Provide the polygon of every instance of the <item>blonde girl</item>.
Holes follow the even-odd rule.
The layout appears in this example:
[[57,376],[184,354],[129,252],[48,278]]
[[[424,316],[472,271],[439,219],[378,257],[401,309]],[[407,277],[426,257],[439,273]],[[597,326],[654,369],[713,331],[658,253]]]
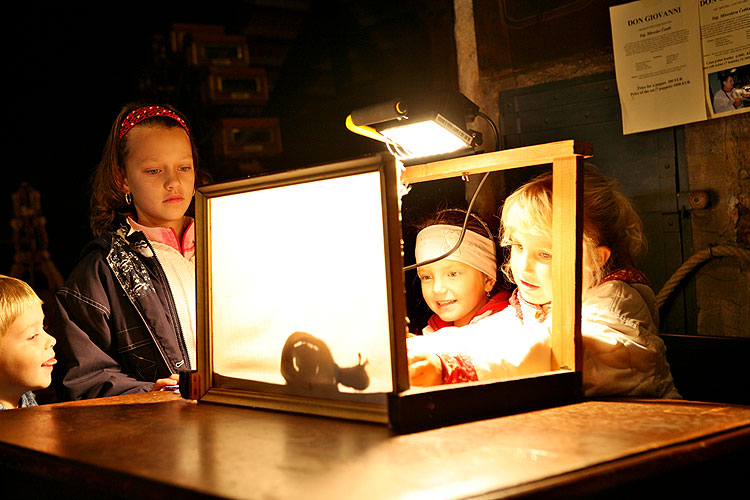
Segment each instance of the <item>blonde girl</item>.
[[[665,356],[664,344],[658,336],[658,314],[654,295],[645,276],[633,266],[645,252],[646,244],[641,222],[630,203],[616,188],[616,182],[600,173],[594,166],[586,165],[583,186],[583,288],[582,313],[583,357],[583,388],[586,396],[607,395],[657,397],[678,397]],[[549,351],[545,344],[551,323],[552,303],[552,175],[548,172],[526,183],[507,198],[502,209],[501,245],[510,247],[510,257],[501,269],[518,286],[510,298],[511,307],[487,320],[484,331],[474,334],[478,341],[466,346],[473,361],[483,367],[477,378],[494,378],[545,370],[550,368]],[[514,338],[482,352],[481,342],[489,342],[493,336]],[[454,343],[441,348],[461,349],[462,345]],[[485,328],[495,328],[490,334]]]

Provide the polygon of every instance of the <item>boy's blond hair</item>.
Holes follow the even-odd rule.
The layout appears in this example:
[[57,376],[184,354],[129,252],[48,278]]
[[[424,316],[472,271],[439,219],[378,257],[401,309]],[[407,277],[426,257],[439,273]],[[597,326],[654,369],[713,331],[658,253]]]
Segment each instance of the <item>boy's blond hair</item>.
[[27,307],[37,304],[41,304],[41,300],[31,287],[25,282],[19,279],[3,275],[0,275],[0,339],[3,337],[8,328],[23,312]]

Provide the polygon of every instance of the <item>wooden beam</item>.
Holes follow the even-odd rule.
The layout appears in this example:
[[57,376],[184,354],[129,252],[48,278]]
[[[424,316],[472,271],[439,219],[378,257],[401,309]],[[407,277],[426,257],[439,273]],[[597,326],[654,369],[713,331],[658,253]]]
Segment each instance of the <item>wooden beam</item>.
[[553,160],[553,230],[552,235],[553,303],[551,344],[553,353],[553,369],[567,368],[582,371],[582,358],[581,345],[581,304],[580,300],[582,288],[582,218],[583,158],[579,156],[570,156]]
[[592,144],[573,140],[561,141],[463,157],[456,158],[423,164],[408,166],[401,175],[401,181],[410,184],[459,176],[550,163],[559,158],[575,156],[589,157],[593,155],[593,149]]

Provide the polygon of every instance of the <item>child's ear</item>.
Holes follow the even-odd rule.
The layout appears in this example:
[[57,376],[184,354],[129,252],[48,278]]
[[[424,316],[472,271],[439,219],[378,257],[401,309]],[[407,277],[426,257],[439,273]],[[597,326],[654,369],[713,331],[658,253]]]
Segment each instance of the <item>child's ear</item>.
[[600,269],[604,267],[608,261],[611,255],[611,249],[608,247],[603,245],[596,248],[597,259],[597,263]]
[[496,280],[486,276],[485,279],[484,288],[485,292],[490,292],[494,287]]
[[117,177],[116,182],[119,188],[125,193],[129,193],[130,191],[128,181],[126,176],[122,173],[121,173],[117,175]]

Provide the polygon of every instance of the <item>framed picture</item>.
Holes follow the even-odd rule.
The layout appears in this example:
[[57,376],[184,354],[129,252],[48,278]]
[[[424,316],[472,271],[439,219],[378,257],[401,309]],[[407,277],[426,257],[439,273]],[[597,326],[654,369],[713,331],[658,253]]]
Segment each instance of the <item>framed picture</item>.
[[247,41],[245,35],[231,35],[207,31],[193,32],[190,37],[190,43],[186,51],[189,64],[197,66],[218,66],[237,65],[246,66],[249,62],[249,58]]
[[256,68],[241,66],[219,66],[209,68],[208,79],[208,99],[215,104],[263,105],[268,101],[268,86],[265,68]]
[[[385,154],[201,187],[196,194],[198,371],[181,379],[182,396],[196,400],[383,423],[404,432],[571,402],[581,398],[580,323],[581,229],[580,195],[583,157],[591,153],[588,144],[564,142],[404,167],[391,155]],[[410,388],[407,364],[407,314],[405,303],[400,208],[405,185],[436,179],[548,163],[552,163],[555,284],[553,289],[552,370],[531,376],[424,388]]]
[[281,132],[278,118],[272,117],[255,117],[251,118],[223,118],[218,121],[217,130],[214,136],[214,144],[217,152],[227,158],[244,158],[273,155],[282,151]]

